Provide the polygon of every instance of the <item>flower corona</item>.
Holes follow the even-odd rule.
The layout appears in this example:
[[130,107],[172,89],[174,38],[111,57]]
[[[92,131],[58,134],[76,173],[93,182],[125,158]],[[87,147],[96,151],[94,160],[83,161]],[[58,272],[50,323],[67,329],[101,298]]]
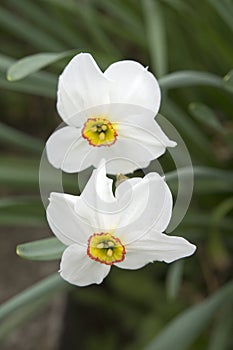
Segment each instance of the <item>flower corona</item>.
[[114,144],[116,142],[117,136],[116,126],[114,125],[108,120],[104,118],[100,117],[96,117],[94,118],[90,118],[86,121],[82,130],[82,134],[83,138],[87,139],[87,140],[90,145],[99,147],[102,146],[110,146]]
[[124,246],[121,242],[119,238],[114,237],[111,233],[96,233],[89,237],[88,244],[87,253],[90,258],[98,262],[103,263],[107,265],[112,265],[115,263],[123,261],[125,257],[126,251]]

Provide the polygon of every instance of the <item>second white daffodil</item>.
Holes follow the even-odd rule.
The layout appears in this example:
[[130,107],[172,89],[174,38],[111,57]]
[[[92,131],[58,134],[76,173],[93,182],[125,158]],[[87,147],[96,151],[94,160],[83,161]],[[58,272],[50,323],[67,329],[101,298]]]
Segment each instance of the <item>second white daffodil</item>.
[[166,228],[170,220],[172,212],[172,198],[171,193],[163,178],[156,173],[151,173],[143,178],[134,178],[126,180],[117,187],[114,196],[112,190],[112,181],[106,175],[105,163],[101,163],[98,169],[94,171],[84,190],[80,196],[57,193],[52,193],[50,197],[50,203],[47,209],[47,219],[52,230],[59,240],[67,246],[63,254],[60,267],[61,276],[71,284],[82,286],[101,283],[109,272],[112,265],[125,269],[138,269],[153,261],[164,261],[168,263],[190,255],[195,251],[196,247],[183,238],[167,235],[162,233]]
[[131,172],[138,168],[146,167],[152,160],[157,158],[165,152],[166,147],[172,147],[177,145],[167,137],[154,119],[160,107],[160,90],[156,79],[145,67],[134,61],[122,61],[113,63],[103,74],[90,54],[81,53],[75,56],[65,68],[59,79],[57,109],[66,126],[56,131],[50,136],[46,146],[48,159],[53,166],[67,172],[78,172],[92,165],[97,167],[101,158],[105,158],[107,162],[107,172],[113,174]]

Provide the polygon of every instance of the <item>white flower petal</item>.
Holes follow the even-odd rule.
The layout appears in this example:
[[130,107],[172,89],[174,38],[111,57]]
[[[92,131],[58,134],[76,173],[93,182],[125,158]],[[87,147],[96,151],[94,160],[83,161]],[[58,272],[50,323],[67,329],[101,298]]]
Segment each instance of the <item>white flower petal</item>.
[[153,154],[154,159],[158,158],[161,154],[165,152],[165,147],[172,147],[176,146],[176,142],[170,140],[164,133],[161,128],[155,120],[148,118],[143,119],[142,116],[136,116],[131,118],[128,122],[124,121],[120,123],[118,128],[119,138],[130,140],[128,141],[134,140],[141,144],[145,147],[149,148]]
[[68,124],[70,119],[74,114],[94,106],[105,104],[110,102],[109,99],[109,86],[111,83],[99,68],[91,55],[86,53],[80,53],[71,60],[64,70],[59,79],[58,90],[58,101],[57,105],[58,111],[64,121]]
[[129,178],[121,182],[116,188],[115,192],[115,196],[120,202],[124,196],[125,198],[126,193],[132,196],[133,187],[141,183],[142,179],[143,178],[137,177],[133,177],[135,178]]
[[[170,190],[163,178],[156,173],[150,173],[140,181],[134,182],[126,181],[119,185],[117,192],[118,196],[119,191],[124,192],[120,189],[121,185],[124,188],[130,184],[131,188],[126,191],[124,196],[120,200],[124,205],[124,209],[121,213],[121,217],[116,230],[117,235],[124,244],[128,244],[141,238],[149,232],[153,228],[165,228],[170,221],[171,213],[172,199]],[[168,208],[164,207],[168,206]]]
[[82,197],[85,197],[88,201],[94,198],[95,198],[95,202],[101,201],[108,203],[113,203],[117,202],[113,194],[113,190],[112,186],[113,184],[113,180],[107,177],[106,172],[106,167],[105,160],[101,159],[96,170],[94,170],[89,180],[82,193]]
[[114,83],[111,88],[110,97],[112,103],[127,103],[132,104],[139,105],[146,108],[152,110],[156,115],[159,109],[160,105],[161,94],[159,86],[157,81],[153,75],[144,67],[140,63],[133,61],[122,61],[111,64],[105,72],[104,75],[108,78],[114,81]]
[[[77,114],[77,104],[75,100],[73,101],[71,97],[69,95],[66,90],[63,82],[61,78],[61,76],[58,81],[57,100],[57,110],[59,114],[63,120],[65,122],[69,125],[74,126],[80,126],[74,122],[78,122],[81,117],[79,112],[78,115]],[[75,116],[76,114],[77,116],[76,120],[74,120],[73,116]]]
[[114,264],[120,268],[129,269],[138,269],[151,262],[158,261],[163,261],[167,263],[170,263],[178,259],[192,255],[196,251],[196,246],[190,243],[185,239],[181,237],[170,236],[160,233],[153,231],[150,232],[140,240],[134,242],[126,246],[126,253],[125,260],[120,263]]
[[93,229],[89,223],[84,221],[76,212],[74,208],[75,204],[79,197],[66,194],[58,193],[51,193],[50,197],[50,201],[49,205],[46,210],[47,218],[50,228],[60,241],[67,245],[75,243],[78,243],[82,245],[87,245],[88,239],[93,233]]
[[81,129],[69,126],[67,126],[56,131],[51,135],[46,144],[47,157],[49,161],[55,168],[59,168],[69,173],[78,172],[87,168],[91,165],[94,161],[95,154],[92,153],[93,150],[85,139],[81,135]]
[[[125,122],[126,123],[137,124],[144,123],[148,120],[153,121],[154,119],[154,115],[153,111],[149,110],[138,105],[127,104],[122,102],[118,103],[110,103],[99,105],[94,106],[80,111],[76,111],[75,108],[72,115],[69,119],[68,125],[77,127],[82,128],[84,124],[88,118],[92,118],[97,116],[101,116],[109,120],[110,122],[117,123]],[[66,102],[69,103],[69,97],[65,98],[65,94],[63,97]]]
[[118,209],[118,204],[116,199],[113,195],[112,186],[112,180],[106,176],[106,169],[104,161],[101,161],[97,169],[93,171],[92,175],[82,193],[80,198],[76,201],[75,208],[76,212],[85,220],[87,220],[87,222],[91,222],[92,227],[94,227],[97,232],[107,231],[115,229],[116,226],[119,220]]
[[[112,174],[123,173],[125,174],[130,173],[139,168],[145,167],[149,165],[150,161],[156,158],[165,152],[166,147],[172,147],[176,145],[176,143],[168,139],[157,123],[153,118],[153,113],[139,106],[135,106],[123,104],[110,104],[106,110],[107,116],[112,122],[116,122],[118,135],[115,143],[109,147],[92,147],[92,153],[93,165],[97,167],[101,158],[106,159],[107,173]],[[102,111],[104,111],[104,106],[101,105]]]
[[[153,229],[158,232],[164,232],[166,229],[171,219],[172,214],[173,202],[172,194],[164,179],[165,188],[166,189],[164,189],[166,193],[164,198],[164,202],[163,209],[161,212],[161,214],[156,220],[155,224],[153,225]],[[154,177],[154,173],[150,173],[147,176],[148,180],[151,178],[153,182]]]
[[116,142],[116,143],[109,147],[99,147],[99,149],[94,149],[93,152],[97,156],[93,157],[93,166],[97,167],[100,159],[104,158],[106,161],[107,174],[117,174],[121,173],[126,174],[131,173],[135,170],[139,168],[148,166],[150,162],[154,157],[150,150],[146,147],[145,147],[137,141],[133,140],[119,139]]
[[79,286],[86,286],[92,284],[100,284],[110,271],[110,266],[95,261],[90,259],[87,254],[87,250],[83,247],[76,244],[73,244],[66,249],[63,254],[60,267],[60,271],[61,277],[70,283]]

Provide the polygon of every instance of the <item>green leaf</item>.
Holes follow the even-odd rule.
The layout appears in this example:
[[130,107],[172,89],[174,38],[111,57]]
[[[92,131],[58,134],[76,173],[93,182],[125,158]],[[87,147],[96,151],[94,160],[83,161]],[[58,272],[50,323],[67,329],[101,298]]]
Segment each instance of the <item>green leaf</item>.
[[[198,211],[194,211],[190,209],[189,210],[187,214],[184,218],[179,228],[183,227],[187,229],[186,230],[191,227],[196,229],[200,228],[205,230],[204,231],[208,230],[209,229],[212,218],[211,213],[210,215],[209,210],[207,213]],[[219,229],[225,230],[231,233],[233,224],[233,220],[228,217],[224,217],[218,224]],[[209,237],[205,234],[205,238]]]
[[191,113],[197,120],[203,124],[212,128],[219,132],[224,131],[220,122],[217,118],[214,112],[207,106],[201,103],[192,103],[189,105],[189,109]]
[[[122,59],[122,56],[120,46],[116,45],[115,44],[109,37],[108,35],[102,27],[101,22],[98,18],[98,13],[94,8],[92,4],[88,2],[84,2],[82,6],[83,7],[77,6],[76,5],[76,9],[79,13],[80,19],[81,17],[84,21],[84,25],[88,24],[85,29],[88,33],[89,31],[92,38],[93,36],[93,38],[96,43],[102,50],[108,54],[111,52],[115,57],[115,59]],[[89,24],[92,23],[92,25]]]
[[[229,193],[233,191],[233,174],[232,172],[210,167],[200,167],[196,166],[191,169],[187,167],[185,168],[179,169],[180,180],[184,179],[188,176],[190,176],[190,172],[194,172],[195,185],[194,190],[196,194],[217,193],[221,192],[225,192]],[[176,170],[166,173],[165,177],[170,187],[174,190],[176,189],[175,184],[176,183],[178,174]]]
[[[115,2],[107,0],[97,0],[98,6],[101,6],[103,11],[107,10],[110,15],[119,23],[123,25],[125,25],[128,30],[132,30],[136,36],[140,36],[140,40],[141,39],[145,38],[144,26],[143,25],[136,14],[134,12],[131,6],[130,8],[126,2]],[[111,18],[111,21],[113,21],[113,18]],[[112,23],[113,27],[114,23]]]
[[32,46],[42,50],[54,50],[54,51],[58,50],[63,51],[65,48],[64,44],[63,44],[51,35],[50,35],[42,28],[37,27],[32,23],[26,20],[21,16],[16,15],[15,11],[10,11],[6,9],[2,6],[0,9],[0,27],[6,31],[10,33],[15,37],[19,39],[23,40],[28,44],[30,43]]
[[40,174],[40,182],[45,186],[52,191],[57,191],[57,183],[65,185],[66,190],[79,192],[76,177],[69,174],[62,175],[62,172],[58,169],[54,168],[48,164],[49,170],[44,168],[44,171],[39,174],[40,164],[40,159],[38,158],[12,157],[14,156],[0,156],[0,185],[8,185],[15,189],[20,189],[22,192],[22,189],[27,192],[32,189],[36,189],[38,193],[39,179]]
[[[41,2],[36,3],[29,0],[9,0],[9,1],[16,11],[20,13],[22,16],[27,18],[29,22],[33,22],[35,27],[43,28],[47,35],[50,36],[55,37],[57,41],[59,41],[60,45],[64,45],[70,47],[76,47],[80,42],[77,31],[75,32],[68,27],[64,21],[58,20],[58,18],[51,15],[48,7],[41,6]],[[63,40],[64,44],[61,42]]]
[[43,145],[42,141],[39,140],[25,133],[15,129],[2,123],[0,123],[0,142],[4,144],[12,145],[17,146],[22,149],[24,149],[34,153],[41,154],[42,151],[44,146]]
[[157,76],[160,77],[166,73],[167,69],[167,49],[165,28],[163,15],[161,7],[159,1],[155,0],[143,0],[142,2],[146,24],[147,30],[147,34],[151,59],[153,68]]
[[39,197],[12,196],[14,197],[2,197],[0,200],[0,208],[1,212],[0,219],[0,225],[9,226],[17,226],[15,227],[24,226],[22,227],[29,226],[38,227],[45,226],[46,222],[44,212],[44,208],[41,201]]
[[13,187],[20,187],[25,186],[25,188],[29,189],[33,187],[38,189],[39,177],[38,171],[39,169],[39,159],[19,157],[1,156],[0,159],[1,166],[0,169],[0,181],[1,185],[5,184],[10,185]]
[[220,16],[222,18],[232,31],[233,31],[233,23],[232,19],[233,13],[233,9],[232,2],[224,0],[218,1],[220,0],[208,0],[212,5]]
[[233,70],[231,70],[231,71],[227,73],[223,79],[224,82],[227,89],[232,91],[233,93]]
[[18,245],[16,251],[19,256],[26,259],[33,260],[55,260],[61,258],[61,256],[66,246],[60,242],[57,238],[53,237],[54,238],[49,238],[36,241],[22,244]]
[[21,325],[23,321],[30,317],[37,312],[39,312],[49,301],[53,296],[57,294],[65,291],[70,286],[62,280],[60,276],[56,272],[56,274],[50,276],[30,287],[25,290],[7,301],[0,306],[0,340],[2,341],[6,335],[10,333],[14,328]]
[[8,70],[7,75],[7,79],[10,81],[16,81],[22,79],[31,74],[34,73],[43,68],[66,57],[71,56],[78,51],[76,50],[71,50],[60,53],[40,53],[28,56],[23,58],[19,60],[11,66]]
[[213,211],[212,216],[210,219],[210,232],[208,240],[208,244],[207,249],[208,255],[211,259],[213,265],[214,264],[221,269],[221,267],[230,265],[231,261],[227,248],[223,241],[224,238],[220,229],[220,224],[224,218],[233,208],[233,197],[231,197],[226,199],[216,206]]
[[169,89],[182,87],[189,86],[201,85],[217,87],[223,89],[229,90],[230,91],[224,82],[222,78],[216,75],[204,72],[194,71],[189,70],[191,71],[178,71],[167,75],[159,79],[159,84],[162,89]]
[[22,82],[11,82],[7,81],[5,77],[6,75],[6,71],[11,65],[15,63],[15,59],[11,57],[4,55],[0,54],[0,87],[4,89],[15,91],[32,94],[51,98],[55,98],[56,94],[57,77],[54,74],[46,72],[38,72],[27,78]]
[[230,308],[224,308],[218,317],[212,330],[211,335],[209,338],[208,350],[214,350],[225,349],[223,350],[230,349],[232,341],[233,318],[232,312]]
[[161,0],[164,2],[168,5],[172,7],[175,11],[179,12],[183,12],[189,15],[192,14],[193,16],[193,12],[192,5],[188,3],[184,2],[182,1],[184,0]]
[[185,350],[190,349],[190,347],[199,335],[207,326],[212,319],[215,314],[222,306],[226,305],[230,305],[233,301],[233,283],[231,282],[226,285],[213,295],[198,305],[190,308],[182,313],[168,324],[150,344],[144,350],[166,350],[170,349],[175,350]]
[[13,312],[24,307],[24,306],[29,304],[40,298],[53,294],[57,291],[62,290],[68,285],[62,280],[58,273],[50,276],[30,287],[25,290],[4,303],[0,307],[0,321],[1,321]]
[[[188,142],[189,150],[190,150],[192,146],[193,153],[197,156],[199,160],[203,159],[204,164],[213,165],[213,151],[211,147],[210,143],[204,132],[197,126],[190,116],[186,115],[180,107],[169,98],[164,98],[161,110],[161,113],[166,116],[173,125],[181,133],[184,138],[184,141]],[[156,119],[160,122],[159,115]]]
[[22,229],[26,227],[47,227],[47,225],[44,217],[42,216],[37,215],[33,214],[28,215],[28,213],[27,212],[23,213],[13,212],[9,211],[5,213],[1,213],[0,220],[0,225],[6,227],[4,226],[11,227],[15,227],[19,228],[22,227]]
[[30,94],[43,97],[50,98],[54,99],[56,96],[56,88],[54,83],[54,87],[51,87],[46,83],[41,82],[41,80],[31,77],[26,80],[22,82],[9,82],[4,78],[0,76],[0,88],[7,90]]
[[169,268],[167,275],[166,282],[166,288],[168,299],[173,300],[177,297],[182,280],[184,264],[183,260],[179,260],[179,261],[174,262]]

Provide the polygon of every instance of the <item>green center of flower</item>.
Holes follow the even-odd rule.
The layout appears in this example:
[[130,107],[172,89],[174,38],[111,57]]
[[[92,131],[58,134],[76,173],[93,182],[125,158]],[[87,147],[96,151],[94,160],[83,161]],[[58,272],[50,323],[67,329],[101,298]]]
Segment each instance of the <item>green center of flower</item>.
[[116,131],[116,123],[112,123],[108,120],[104,118],[100,117],[96,117],[94,118],[88,118],[82,130],[82,134],[83,138],[87,139],[90,145],[99,147],[102,146],[110,146],[114,144],[116,140],[118,135]]
[[89,238],[88,242],[87,253],[90,258],[101,263],[103,263],[109,265],[113,265],[114,263],[123,261],[125,257],[126,251],[124,246],[119,239],[113,236],[112,234],[108,233],[95,233]]

